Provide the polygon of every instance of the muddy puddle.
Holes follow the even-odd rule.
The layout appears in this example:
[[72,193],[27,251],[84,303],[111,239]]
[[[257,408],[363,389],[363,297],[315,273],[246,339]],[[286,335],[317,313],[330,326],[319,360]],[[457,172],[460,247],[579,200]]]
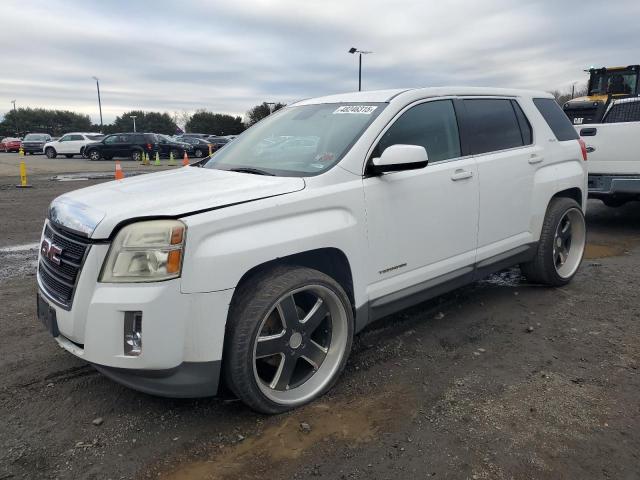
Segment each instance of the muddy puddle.
[[590,243],[586,246],[584,257],[586,259],[596,259],[619,256],[625,255],[627,252],[639,243],[638,241],[625,241],[623,242],[611,242],[606,244]]
[[12,278],[30,276],[35,275],[37,266],[38,243],[27,244],[4,247],[0,248],[0,283]]
[[205,459],[179,461],[177,466],[168,471],[160,473],[157,478],[165,480],[179,480],[256,479],[269,478],[269,472],[276,468],[293,463],[307,455],[315,455],[333,445],[343,448],[352,448],[361,444],[374,441],[383,433],[396,428],[402,421],[406,421],[416,414],[414,396],[395,389],[347,401],[319,401],[285,416],[268,419],[263,430],[231,446],[212,446]]

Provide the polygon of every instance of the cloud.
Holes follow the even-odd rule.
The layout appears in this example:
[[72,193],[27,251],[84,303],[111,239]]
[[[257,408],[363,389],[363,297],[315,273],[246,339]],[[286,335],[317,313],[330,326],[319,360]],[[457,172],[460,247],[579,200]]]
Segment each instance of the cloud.
[[9,19],[0,31],[2,70],[0,77],[0,112],[7,111],[13,98],[19,106],[62,108],[89,114],[98,121],[94,75],[100,78],[105,122],[130,109],[177,111],[201,108],[240,115],[261,101],[286,101],[357,89],[357,58],[346,52],[351,45],[376,52],[363,58],[363,84],[365,89],[442,85],[480,85],[547,89],[568,88],[574,82],[587,80],[582,70],[590,65],[607,66],[638,63],[636,18],[640,11],[640,1],[618,0],[615,8],[605,8],[602,3],[569,0],[516,2],[507,0],[427,2],[419,1],[272,0],[153,2],[116,0],[107,2],[44,0],[27,2],[10,0],[3,2],[3,19]]

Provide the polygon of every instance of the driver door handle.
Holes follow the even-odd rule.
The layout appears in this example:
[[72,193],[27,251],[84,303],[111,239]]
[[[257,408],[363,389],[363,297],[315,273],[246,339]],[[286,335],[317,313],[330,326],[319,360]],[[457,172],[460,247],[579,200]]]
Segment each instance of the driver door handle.
[[470,178],[474,175],[472,171],[467,171],[462,169],[458,169],[452,174],[451,179],[453,181],[457,181]]

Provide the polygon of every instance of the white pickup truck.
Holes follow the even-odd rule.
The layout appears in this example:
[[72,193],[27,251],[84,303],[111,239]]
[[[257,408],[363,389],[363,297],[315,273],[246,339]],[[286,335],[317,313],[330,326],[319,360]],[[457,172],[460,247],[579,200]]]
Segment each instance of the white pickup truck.
[[632,200],[640,200],[640,96],[613,101],[608,108],[601,123],[575,127],[586,144],[589,157],[588,166],[588,192],[589,198],[601,199],[607,206],[618,207]]

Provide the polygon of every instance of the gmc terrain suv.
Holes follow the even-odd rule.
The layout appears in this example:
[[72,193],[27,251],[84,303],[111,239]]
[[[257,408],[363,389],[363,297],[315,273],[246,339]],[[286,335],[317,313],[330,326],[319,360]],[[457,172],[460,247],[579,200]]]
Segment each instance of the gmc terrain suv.
[[540,92],[478,88],[428,88],[352,93],[302,101],[277,111],[252,127],[198,168],[193,166],[101,184],[62,195],[52,202],[42,233],[38,272],[38,316],[61,346],[116,381],[150,394],[178,397],[214,396],[222,380],[251,408],[268,413],[281,412],[312,401],[332,387],[346,364],[354,335],[372,321],[518,263],[529,280],[541,284],[561,287],[570,281],[581,263],[585,244],[586,154],[572,125],[550,95]]

